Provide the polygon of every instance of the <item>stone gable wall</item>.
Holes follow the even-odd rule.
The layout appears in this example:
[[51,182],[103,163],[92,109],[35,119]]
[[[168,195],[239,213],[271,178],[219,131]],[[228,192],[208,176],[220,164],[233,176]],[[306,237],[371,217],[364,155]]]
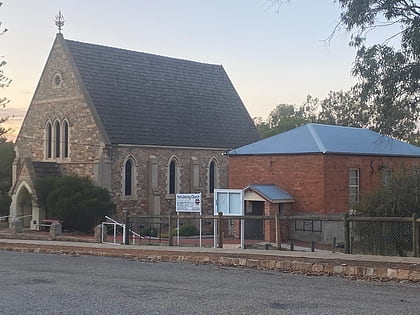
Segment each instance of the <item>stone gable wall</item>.
[[[101,157],[104,139],[93,118],[78,82],[76,74],[65,54],[62,41],[58,38],[55,42],[41,77],[16,143],[19,159],[22,160],[26,157],[30,157],[34,161],[56,161],[65,173],[73,173],[78,175],[92,177],[93,171],[93,165]],[[68,158],[46,158],[46,145],[45,124],[49,119],[52,124],[56,118],[61,122],[66,118],[69,123],[69,138],[70,142]],[[58,87],[54,82],[54,77],[58,74],[61,79]]]

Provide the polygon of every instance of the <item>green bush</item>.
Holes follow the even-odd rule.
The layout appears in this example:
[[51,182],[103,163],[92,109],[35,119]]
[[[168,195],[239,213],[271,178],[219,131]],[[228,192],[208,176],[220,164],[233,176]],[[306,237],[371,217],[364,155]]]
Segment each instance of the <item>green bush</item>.
[[46,209],[47,217],[59,219],[63,221],[63,228],[77,230],[82,232],[91,233],[95,225],[103,221],[105,215],[112,215],[115,211],[115,206],[107,190],[97,186],[89,179],[73,176],[66,176],[57,178],[42,178],[36,181],[35,186],[38,198],[38,204],[42,207]]
[[[198,235],[199,233],[199,231],[195,225],[191,224],[185,224],[181,226],[179,230],[179,235],[182,236],[191,236]],[[175,230],[175,233],[172,235],[177,235]]]

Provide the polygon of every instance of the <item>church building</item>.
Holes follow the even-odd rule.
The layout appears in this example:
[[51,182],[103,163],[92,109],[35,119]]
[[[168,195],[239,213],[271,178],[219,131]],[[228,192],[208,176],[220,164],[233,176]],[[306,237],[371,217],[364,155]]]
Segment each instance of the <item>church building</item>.
[[59,176],[71,174],[91,178],[96,184],[109,189],[120,215],[125,209],[129,214],[161,214],[175,210],[175,193],[202,193],[202,205],[204,213],[212,213],[213,189],[228,187],[228,160],[224,153],[232,149],[257,141],[260,137],[250,116],[222,66],[172,58],[69,40],[58,32],[15,144],[16,158],[13,164],[12,202],[10,212],[11,216],[25,216],[24,226],[34,230],[46,215],[44,210],[38,207],[34,183],[37,178],[44,176]]

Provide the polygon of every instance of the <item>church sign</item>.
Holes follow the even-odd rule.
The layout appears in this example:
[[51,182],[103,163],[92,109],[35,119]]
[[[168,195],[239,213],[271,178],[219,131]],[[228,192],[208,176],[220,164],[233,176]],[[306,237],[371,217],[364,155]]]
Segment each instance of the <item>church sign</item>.
[[176,212],[196,212],[201,213],[201,193],[197,193],[193,194],[176,194]]

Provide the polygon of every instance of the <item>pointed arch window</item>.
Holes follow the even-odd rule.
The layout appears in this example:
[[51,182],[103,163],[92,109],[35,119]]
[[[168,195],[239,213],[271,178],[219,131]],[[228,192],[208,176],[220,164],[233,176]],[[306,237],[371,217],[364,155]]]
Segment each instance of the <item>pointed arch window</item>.
[[122,167],[122,171],[121,175],[122,175],[121,187],[122,193],[121,198],[124,200],[136,200],[137,198],[138,190],[137,185],[138,187],[137,176],[137,166],[135,158],[130,155],[125,158]]
[[214,193],[214,189],[217,188],[218,188],[218,166],[217,161],[213,158],[212,160],[211,158],[208,168],[208,193]]
[[52,126],[50,122],[48,121],[46,124],[45,128],[46,140],[46,158],[51,158],[52,156]]
[[125,172],[124,195],[127,196],[131,196],[132,194],[133,174],[133,163],[131,159],[128,159],[125,164],[124,174]]
[[64,158],[68,158],[69,156],[69,125],[67,121],[68,120],[64,120],[63,125],[63,156]]
[[54,124],[54,142],[55,146],[54,155],[55,158],[59,158],[60,156],[60,149],[61,137],[61,133],[60,122],[58,121],[57,120]]
[[179,182],[179,178],[178,180],[179,174],[179,168],[177,160],[174,158],[172,158],[169,164],[168,177],[168,193],[171,194],[175,194],[178,192]]

